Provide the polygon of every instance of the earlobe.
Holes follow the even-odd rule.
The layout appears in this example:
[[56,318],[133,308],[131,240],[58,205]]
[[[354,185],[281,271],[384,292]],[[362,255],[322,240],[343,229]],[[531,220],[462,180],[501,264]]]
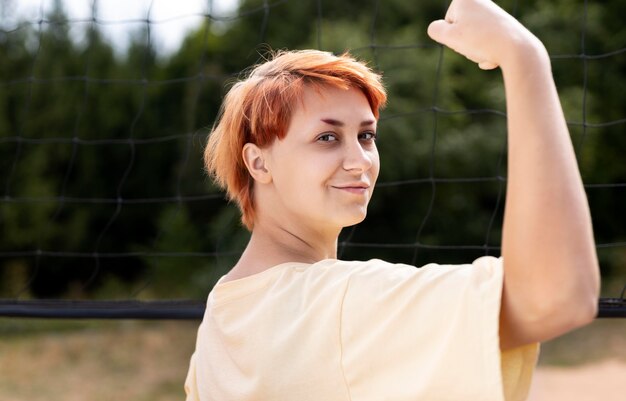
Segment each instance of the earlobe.
[[249,173],[255,181],[265,184],[271,182],[272,179],[271,174],[266,165],[266,162],[262,150],[257,145],[250,143],[246,143],[242,150],[242,156]]

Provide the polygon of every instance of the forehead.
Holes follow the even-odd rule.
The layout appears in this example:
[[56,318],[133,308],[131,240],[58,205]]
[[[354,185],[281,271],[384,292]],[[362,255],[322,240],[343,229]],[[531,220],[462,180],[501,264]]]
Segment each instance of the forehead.
[[373,119],[373,113],[370,105],[364,93],[358,88],[350,87],[346,89],[332,86],[314,86],[306,85],[303,90],[303,94],[293,112],[292,119],[309,116],[314,117],[321,114],[329,114],[328,117],[339,117],[362,120],[363,118]]

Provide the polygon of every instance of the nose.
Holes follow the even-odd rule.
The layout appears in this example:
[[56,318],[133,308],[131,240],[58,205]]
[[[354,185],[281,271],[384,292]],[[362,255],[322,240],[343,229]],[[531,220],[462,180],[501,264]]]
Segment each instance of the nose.
[[343,166],[344,170],[349,171],[363,172],[369,170],[373,164],[373,156],[372,152],[376,152],[376,148],[370,149],[365,149],[359,140],[346,142],[344,147],[346,147],[344,155]]

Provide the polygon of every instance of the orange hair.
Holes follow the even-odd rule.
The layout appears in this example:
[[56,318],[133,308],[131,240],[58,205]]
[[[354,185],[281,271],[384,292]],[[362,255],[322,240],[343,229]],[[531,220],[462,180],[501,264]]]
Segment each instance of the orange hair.
[[246,143],[253,143],[260,147],[269,146],[276,138],[283,139],[288,129],[292,113],[297,103],[302,97],[305,86],[323,87],[328,85],[344,89],[355,88],[361,89],[368,101],[374,116],[378,119],[379,111],[386,104],[386,93],[381,81],[381,76],[375,73],[363,63],[356,60],[346,53],[340,56],[316,50],[276,52],[271,59],[253,68],[248,77],[236,83],[225,96],[218,119],[211,132],[204,153],[204,159],[206,170],[222,188],[226,189],[228,198],[236,202],[242,214],[242,222],[249,230],[253,229],[255,214],[253,198],[253,181],[243,161],[242,150]]

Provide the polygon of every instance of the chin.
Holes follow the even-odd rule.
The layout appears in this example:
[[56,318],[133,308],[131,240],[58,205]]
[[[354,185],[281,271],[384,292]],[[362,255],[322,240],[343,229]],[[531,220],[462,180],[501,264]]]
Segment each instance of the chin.
[[366,211],[363,212],[358,214],[355,214],[347,218],[343,221],[342,227],[346,227],[353,226],[360,223],[364,221],[366,217]]

